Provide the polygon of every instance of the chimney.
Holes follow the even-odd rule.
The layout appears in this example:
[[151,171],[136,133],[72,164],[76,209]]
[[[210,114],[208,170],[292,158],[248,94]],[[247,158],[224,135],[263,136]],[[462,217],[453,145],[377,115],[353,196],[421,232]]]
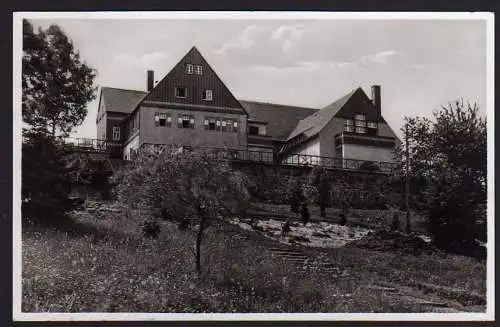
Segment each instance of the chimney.
[[371,87],[372,95],[372,102],[377,113],[377,119],[380,119],[381,115],[381,89],[380,85],[374,85]]
[[153,89],[154,85],[154,71],[150,70],[148,70],[147,73],[147,91],[149,92]]

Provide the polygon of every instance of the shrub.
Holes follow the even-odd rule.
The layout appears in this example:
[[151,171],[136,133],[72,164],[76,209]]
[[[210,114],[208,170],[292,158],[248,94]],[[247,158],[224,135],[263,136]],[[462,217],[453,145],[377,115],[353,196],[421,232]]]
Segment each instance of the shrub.
[[160,224],[155,220],[145,220],[142,225],[142,232],[144,236],[148,238],[157,239],[158,235],[160,234],[161,230]]

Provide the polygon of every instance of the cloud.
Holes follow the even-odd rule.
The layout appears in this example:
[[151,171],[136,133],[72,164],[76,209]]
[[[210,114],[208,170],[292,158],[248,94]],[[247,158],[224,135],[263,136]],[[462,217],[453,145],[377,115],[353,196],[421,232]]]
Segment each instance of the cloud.
[[302,49],[306,31],[306,27],[301,24],[295,24],[291,25],[283,25],[276,27],[265,27],[256,25],[252,25],[244,29],[238,37],[229,40],[220,47],[214,51],[214,53],[225,57],[224,59],[237,62],[239,66],[277,66],[282,68],[296,64],[299,59]]
[[292,65],[283,66],[267,65],[260,65],[262,64],[252,65],[250,68],[255,71],[270,73],[301,73],[306,72],[330,70],[335,70],[343,72],[352,71],[357,71],[362,69],[357,63],[353,62],[339,62],[317,61],[299,61]]
[[251,25],[244,30],[242,34],[235,39],[230,41],[226,43],[220,48],[214,51],[216,53],[225,55],[229,55],[233,52],[244,52],[251,51],[254,47],[257,42],[260,38],[266,38],[266,34],[269,34],[269,29],[255,25]]
[[158,62],[166,60],[168,56],[162,52],[154,52],[150,53],[146,53],[138,56],[126,53],[120,53],[115,55],[115,59],[119,62],[124,64],[131,65],[130,64],[138,66],[142,68],[151,68],[157,64]]
[[386,50],[388,51],[384,51],[369,55],[362,56],[360,60],[363,63],[376,63],[383,64],[388,63],[391,58],[401,55],[401,53],[393,50]]
[[409,68],[421,70],[423,70],[427,69],[427,66],[422,64],[413,64],[411,65],[404,65],[404,67]]
[[299,45],[302,38],[305,32],[305,26],[302,24],[296,24],[294,25],[287,25],[281,26],[272,32],[269,40],[280,43],[282,51],[285,53],[293,53],[294,47]]

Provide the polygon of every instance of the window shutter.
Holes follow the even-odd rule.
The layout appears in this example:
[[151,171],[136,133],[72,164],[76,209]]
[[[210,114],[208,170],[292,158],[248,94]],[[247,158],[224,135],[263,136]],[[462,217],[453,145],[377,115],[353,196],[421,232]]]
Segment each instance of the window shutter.
[[227,131],[226,126],[226,121],[224,120],[223,119],[221,123],[222,125],[222,131],[225,132]]
[[222,121],[218,120],[216,122],[216,130],[219,131],[221,130],[221,122]]
[[155,126],[159,126],[159,122],[160,118],[158,113],[155,113]]
[[171,127],[172,125],[172,117],[169,115],[171,114],[167,115],[167,120],[166,118],[167,122],[166,125],[167,127]]
[[182,117],[179,116],[178,119],[178,128],[182,128]]
[[195,124],[194,117],[195,116],[191,116],[189,121],[190,123],[190,128],[193,129]]
[[204,120],[204,129],[207,130],[209,129],[209,121],[206,117]]
[[238,125],[237,121],[234,121],[233,127],[234,125],[234,131],[237,132],[238,130]]

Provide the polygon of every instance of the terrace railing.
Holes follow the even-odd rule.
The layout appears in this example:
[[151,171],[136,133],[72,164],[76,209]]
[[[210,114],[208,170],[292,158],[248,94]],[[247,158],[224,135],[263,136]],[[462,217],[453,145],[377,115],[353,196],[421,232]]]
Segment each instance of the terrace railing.
[[[279,159],[272,152],[264,151],[216,148],[205,148],[199,149],[208,152],[209,156],[215,160],[228,160],[240,162],[271,163],[283,165],[308,167],[306,166],[320,166],[328,168],[365,171],[371,171],[392,172],[398,165],[390,162],[381,162],[351,159],[347,159],[301,154],[290,154],[285,158]],[[120,159],[122,147],[119,143],[95,139],[81,138],[67,138],[64,143],[75,145],[80,151],[108,153]],[[192,149],[190,146],[185,149]]]
[[68,145],[77,147],[79,151],[109,154],[114,157],[121,157],[122,146],[120,143],[103,140],[98,139],[84,138],[64,138],[63,142]]
[[253,162],[274,163],[283,165],[298,166],[322,166],[328,168],[345,169],[350,170],[369,171],[392,172],[398,165],[390,162],[382,162],[352,159],[347,159],[301,154],[289,154],[286,159],[278,160],[272,152],[249,150],[234,150],[211,148],[204,148],[210,150],[210,154],[214,159],[239,161],[242,162]]

